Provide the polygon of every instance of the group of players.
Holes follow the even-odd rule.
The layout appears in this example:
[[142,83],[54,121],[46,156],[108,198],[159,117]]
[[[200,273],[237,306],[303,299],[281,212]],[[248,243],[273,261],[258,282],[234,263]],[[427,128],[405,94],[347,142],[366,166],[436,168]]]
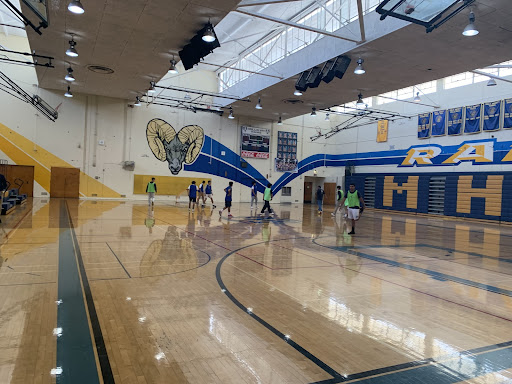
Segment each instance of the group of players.
[[[344,217],[352,221],[352,230],[347,234],[355,234],[355,223],[359,218],[365,207],[364,199],[356,189],[354,184],[350,184],[349,188],[346,194],[342,191],[341,186],[337,186],[336,197],[336,205],[335,210],[330,214],[334,217],[338,211],[342,211],[346,210]],[[187,193],[189,198],[189,211],[194,211],[196,206],[202,201],[201,207],[205,207],[207,200],[210,199],[214,210],[216,207],[213,197],[211,181],[203,181],[198,187],[194,180],[187,189]],[[233,217],[231,213],[233,186],[233,182],[229,182],[229,185],[224,189],[225,195],[224,209],[219,210],[220,217],[226,209],[228,212],[228,218]],[[267,209],[270,215],[275,215],[274,211],[270,208],[270,202],[273,197],[272,184],[268,183],[263,194],[264,205],[260,213],[262,216]],[[154,198],[157,188],[154,177],[148,184],[146,190],[148,194],[149,204],[154,206]],[[257,208],[258,200],[257,183],[253,180],[251,188],[251,210]],[[316,194],[316,198],[318,206],[318,213],[322,215],[323,209],[323,202],[325,193],[319,185]]]

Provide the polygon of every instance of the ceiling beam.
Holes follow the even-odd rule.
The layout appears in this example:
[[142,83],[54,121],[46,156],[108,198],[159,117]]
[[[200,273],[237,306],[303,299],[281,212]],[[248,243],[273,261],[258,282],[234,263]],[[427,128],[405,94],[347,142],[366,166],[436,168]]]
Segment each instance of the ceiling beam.
[[362,0],[357,0],[358,13],[360,29],[361,39],[362,42],[365,42],[366,40],[365,32],[364,17],[362,4]]
[[266,0],[268,1],[262,0],[264,1],[253,0],[255,1],[245,1],[239,4],[238,3],[238,7],[245,7],[263,5],[273,4],[277,4],[291,2],[302,1],[300,0]]
[[510,80],[500,77],[496,75],[491,74],[484,72],[476,70],[469,71],[471,72],[480,75],[485,76],[498,80],[510,83],[512,83],[512,80]]
[[276,78],[281,80],[285,79],[283,77],[267,74],[262,73],[254,71],[247,70],[236,68],[229,66],[205,62],[204,61],[199,63],[200,64],[208,65],[217,67],[222,68],[227,68],[227,69],[239,71],[264,76]]
[[301,24],[297,23],[287,20],[280,19],[272,16],[261,14],[256,12],[252,12],[239,9],[236,9],[235,12],[258,18],[296,28],[301,29],[320,34],[352,42],[357,44],[361,43],[359,41],[352,39],[340,36],[334,33],[330,33],[330,32]]

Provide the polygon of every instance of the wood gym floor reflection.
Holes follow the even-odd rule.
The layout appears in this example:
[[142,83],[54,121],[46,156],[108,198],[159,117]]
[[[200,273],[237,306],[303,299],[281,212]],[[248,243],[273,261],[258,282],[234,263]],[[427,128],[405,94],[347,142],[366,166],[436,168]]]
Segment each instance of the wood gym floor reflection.
[[209,208],[189,213],[186,206],[158,202],[153,211],[143,202],[52,200],[35,199],[3,219],[0,232],[0,383],[353,383],[512,383],[512,227],[489,223],[366,211],[357,225],[355,236],[350,236],[341,215],[333,219],[327,206],[323,217],[317,215],[313,205],[274,205],[276,217],[258,217],[248,204],[234,204],[234,219],[221,218]]

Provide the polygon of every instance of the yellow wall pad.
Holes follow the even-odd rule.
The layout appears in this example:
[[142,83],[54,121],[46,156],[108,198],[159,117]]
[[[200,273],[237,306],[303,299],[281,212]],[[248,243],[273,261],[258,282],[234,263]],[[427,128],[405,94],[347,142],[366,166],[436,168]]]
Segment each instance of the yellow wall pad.
[[[3,152],[18,165],[30,165],[34,166],[34,179],[38,183],[47,191],[51,194],[50,187],[51,171],[51,167],[75,167],[58,157],[2,124],[0,124],[0,146]],[[120,198],[120,194],[109,188],[102,183],[80,171],[80,195],[90,197],[96,196],[101,197]]]
[[205,180],[205,184],[212,179],[199,177],[197,178],[183,177],[148,175],[140,175],[134,174],[134,185],[133,194],[146,194],[146,185],[150,182],[152,177],[155,177],[155,181],[157,186],[157,191],[156,195],[169,195],[173,196],[186,195],[186,191],[192,181],[195,181],[198,188],[202,181]]

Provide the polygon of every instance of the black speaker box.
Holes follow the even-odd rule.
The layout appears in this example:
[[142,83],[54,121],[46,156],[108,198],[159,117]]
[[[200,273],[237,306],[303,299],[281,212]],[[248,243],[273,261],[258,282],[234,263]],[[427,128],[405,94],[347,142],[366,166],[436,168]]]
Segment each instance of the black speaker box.
[[312,88],[317,88],[322,80],[321,75],[321,68],[319,67],[313,67],[310,71],[310,72],[307,78],[306,83],[307,87]]
[[334,79],[334,77],[338,77],[340,79],[343,77],[351,62],[351,58],[344,56],[339,56],[326,62],[322,71],[322,80],[327,83],[328,83]]
[[306,91],[308,87],[307,83],[307,79],[311,70],[307,70],[303,72],[302,73],[296,83],[295,86],[296,89],[302,92],[304,92]]

